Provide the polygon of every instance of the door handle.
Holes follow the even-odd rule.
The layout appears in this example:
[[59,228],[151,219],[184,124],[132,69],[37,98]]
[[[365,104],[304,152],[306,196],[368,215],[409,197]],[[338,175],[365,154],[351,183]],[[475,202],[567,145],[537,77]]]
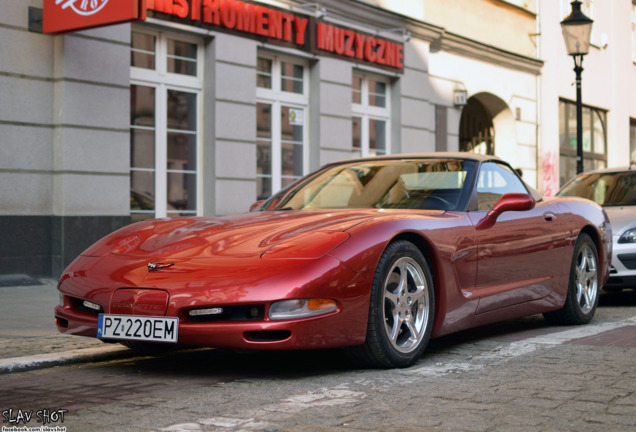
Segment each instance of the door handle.
[[555,214],[551,212],[547,212],[543,214],[544,219],[548,222],[552,222],[556,221],[557,218]]

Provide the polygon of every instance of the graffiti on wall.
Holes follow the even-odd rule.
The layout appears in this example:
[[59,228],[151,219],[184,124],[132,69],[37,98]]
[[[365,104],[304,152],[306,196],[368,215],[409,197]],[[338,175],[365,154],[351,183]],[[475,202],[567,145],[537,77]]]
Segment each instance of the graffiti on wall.
[[543,190],[544,196],[554,196],[559,188],[558,161],[558,154],[554,152],[548,152],[544,155],[543,162],[543,171],[544,175],[543,182]]

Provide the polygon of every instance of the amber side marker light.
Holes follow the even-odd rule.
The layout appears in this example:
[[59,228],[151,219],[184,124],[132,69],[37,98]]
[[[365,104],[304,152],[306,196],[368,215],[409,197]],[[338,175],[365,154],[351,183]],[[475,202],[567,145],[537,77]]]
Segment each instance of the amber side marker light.
[[272,304],[269,310],[269,318],[272,320],[277,320],[294,319],[312,317],[330,313],[337,310],[337,305],[335,301],[331,299],[293,299],[279,301]]

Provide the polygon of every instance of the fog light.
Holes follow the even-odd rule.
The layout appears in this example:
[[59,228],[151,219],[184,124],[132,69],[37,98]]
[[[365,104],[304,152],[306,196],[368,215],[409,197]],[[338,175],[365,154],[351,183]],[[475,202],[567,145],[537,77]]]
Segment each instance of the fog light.
[[201,316],[218,315],[223,313],[223,308],[216,307],[216,308],[194,309],[189,311],[189,315],[193,317],[197,316]]
[[272,304],[269,310],[269,318],[272,320],[279,320],[305,318],[326,314],[337,310],[337,305],[335,301],[330,299],[295,299],[291,300],[285,300],[276,302]]
[[84,300],[83,302],[83,306],[87,308],[92,310],[99,311],[101,310],[101,306],[99,304]]

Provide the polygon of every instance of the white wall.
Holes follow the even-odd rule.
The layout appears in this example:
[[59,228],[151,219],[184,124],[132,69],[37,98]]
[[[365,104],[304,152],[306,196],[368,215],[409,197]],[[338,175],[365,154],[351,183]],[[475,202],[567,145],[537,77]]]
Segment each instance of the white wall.
[[[592,47],[588,55],[584,57],[582,79],[582,103],[608,112],[607,134],[608,146],[608,166],[625,165],[629,159],[629,118],[636,118],[636,68],[631,58],[632,41],[631,28],[631,1],[595,1]],[[560,97],[575,102],[576,98],[575,76],[573,59],[567,54],[560,25],[562,19],[561,2],[550,0],[540,0],[540,54],[545,63],[541,80],[541,108],[540,153],[545,171],[543,181],[546,191],[555,192],[558,187],[559,122],[558,103]],[[565,14],[569,15],[569,8]]]
[[129,213],[128,184],[129,160],[129,48],[130,26],[124,25],[60,36],[46,35],[28,31],[28,6],[42,7],[42,1],[9,0],[4,2],[0,22],[0,56],[3,60],[0,66],[0,182],[10,187],[0,188],[0,214],[43,215],[125,215]]
[[[531,186],[536,187],[537,169],[536,145],[537,141],[537,76],[531,73],[504,67],[499,65],[449,53],[443,51],[429,54],[429,74],[432,93],[430,102],[452,106],[453,94],[454,89],[465,89],[469,98],[476,95],[488,94],[499,99],[508,108],[501,111],[500,118],[495,118],[495,154],[514,166],[523,169],[525,179]],[[459,131],[460,112],[449,126],[449,131]],[[520,109],[521,116],[519,120],[515,120],[516,108]]]

